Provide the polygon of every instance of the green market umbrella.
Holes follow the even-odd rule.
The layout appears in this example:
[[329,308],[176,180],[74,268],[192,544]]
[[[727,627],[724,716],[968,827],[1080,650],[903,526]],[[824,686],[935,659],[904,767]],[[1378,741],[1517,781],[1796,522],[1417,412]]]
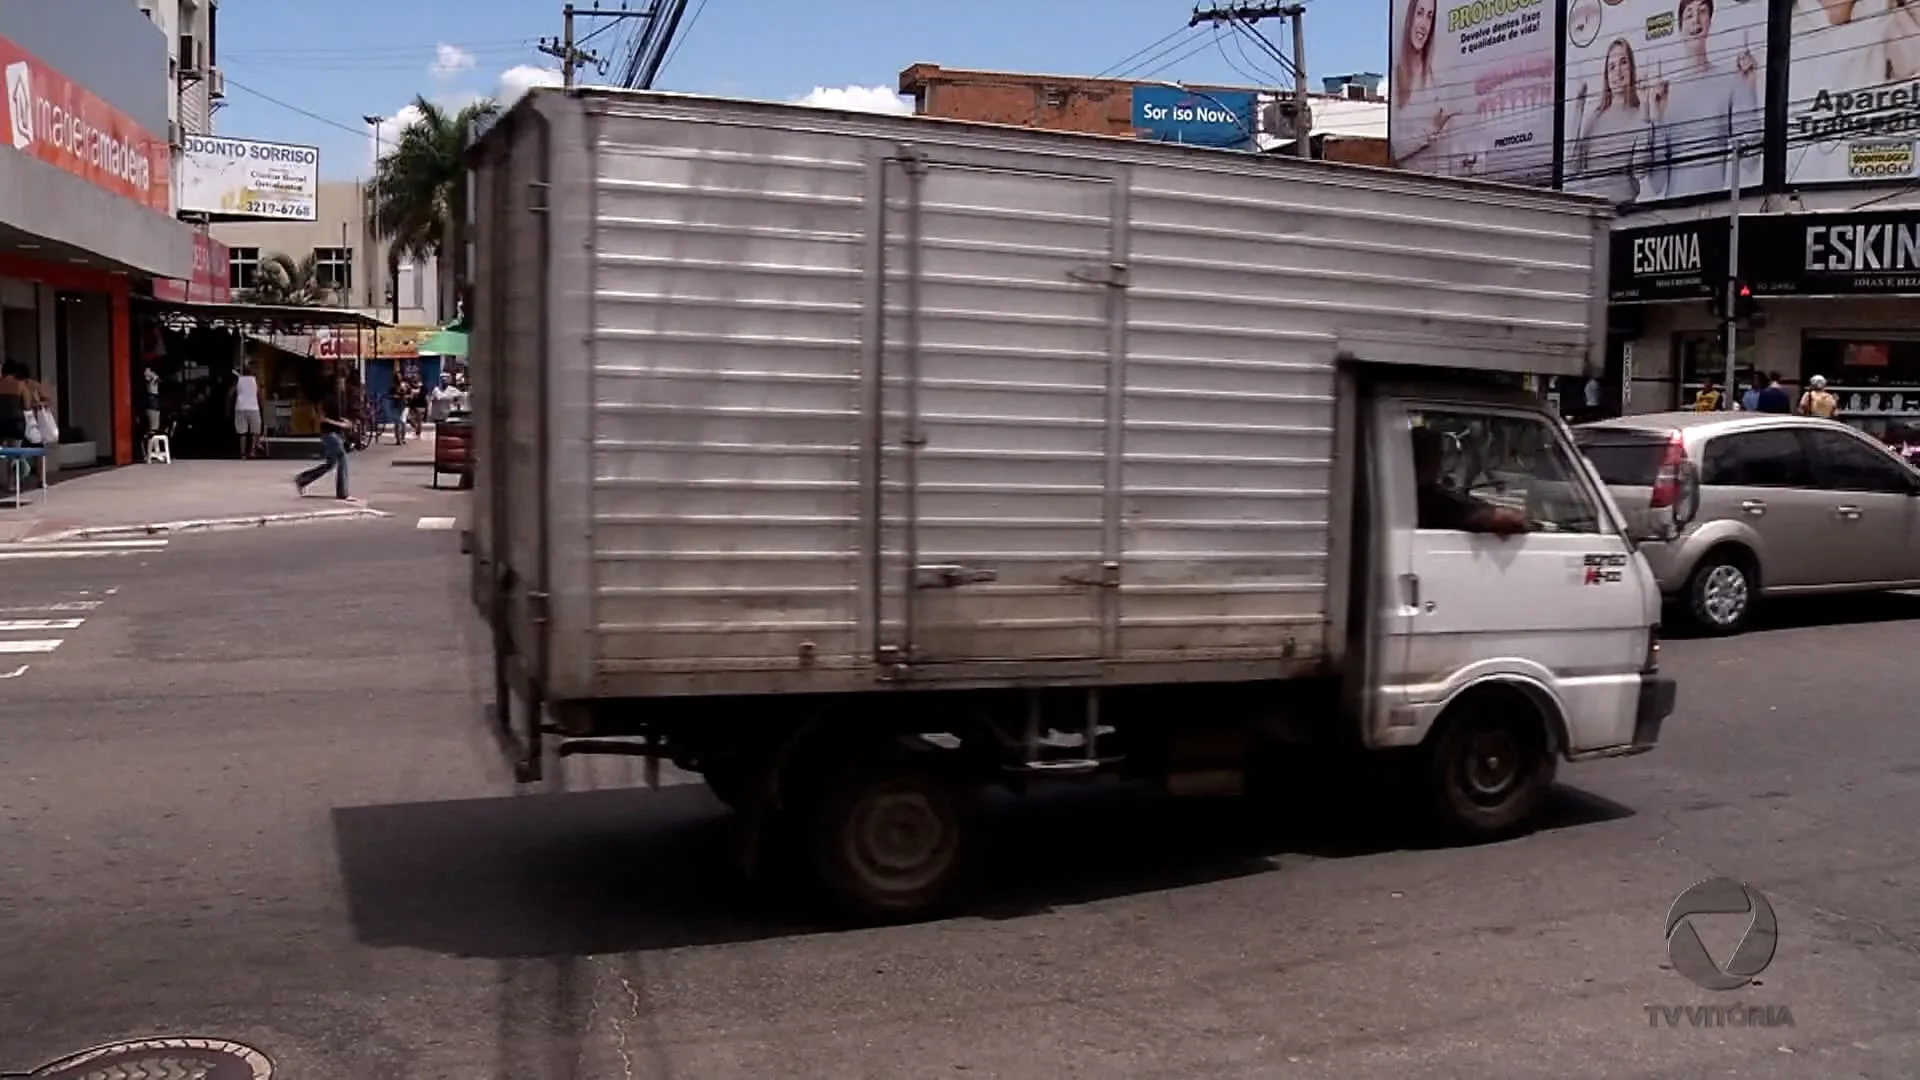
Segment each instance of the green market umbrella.
[[468,335],[460,331],[448,329],[441,329],[430,335],[422,341],[418,348],[420,355],[451,357],[465,359],[468,354]]

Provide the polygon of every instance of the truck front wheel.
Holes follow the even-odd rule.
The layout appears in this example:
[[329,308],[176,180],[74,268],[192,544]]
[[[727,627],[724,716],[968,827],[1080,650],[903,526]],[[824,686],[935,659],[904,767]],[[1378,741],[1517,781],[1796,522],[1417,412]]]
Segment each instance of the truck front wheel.
[[905,755],[878,758],[848,769],[818,792],[814,806],[811,852],[815,874],[839,909],[862,920],[908,918],[933,910],[952,898],[962,880],[973,845],[973,813],[967,790]]
[[1482,700],[1457,703],[1442,720],[1443,727],[1427,755],[1427,784],[1433,805],[1446,831],[1465,841],[1503,838],[1523,829],[1544,800],[1554,780],[1556,762],[1537,713],[1530,702],[1512,701],[1507,694],[1488,694]]

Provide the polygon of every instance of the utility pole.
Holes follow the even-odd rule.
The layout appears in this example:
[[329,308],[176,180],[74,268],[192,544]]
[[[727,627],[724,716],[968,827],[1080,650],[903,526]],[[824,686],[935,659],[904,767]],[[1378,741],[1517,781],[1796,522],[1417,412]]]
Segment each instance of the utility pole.
[[[1217,2],[1206,9],[1195,7],[1189,22],[1190,28],[1206,22],[1217,27],[1224,23],[1244,32],[1274,60],[1283,72],[1291,72],[1294,84],[1293,90],[1295,151],[1302,158],[1311,157],[1311,112],[1307,76],[1304,31],[1304,5],[1298,2],[1282,3],[1238,3],[1222,6]],[[1291,57],[1281,52],[1253,27],[1260,21],[1273,18],[1288,19],[1292,37]]]
[[597,8],[584,12],[578,12],[574,5],[569,3],[563,7],[563,33],[561,39],[542,38],[537,47],[539,51],[560,60],[564,87],[571,90],[576,85],[575,74],[577,68],[590,64],[598,67],[603,63],[602,59],[592,52],[578,48],[576,44],[575,23],[576,14],[601,15]]
[[1295,81],[1295,97],[1298,104],[1298,123],[1305,127],[1296,129],[1296,153],[1300,158],[1310,158],[1312,154],[1311,137],[1311,111],[1309,106],[1306,57],[1303,19],[1304,9],[1303,4],[1293,3],[1287,9],[1292,37],[1293,66]]
[[608,65],[604,58],[581,46],[601,31],[594,30],[582,38],[576,35],[576,18],[618,21],[637,18],[647,20],[647,27],[635,43],[625,66],[621,83],[628,89],[650,89],[664,62],[687,7],[687,0],[654,0],[639,10],[611,10],[595,6],[581,8],[569,3],[563,7],[563,33],[559,39],[543,38],[537,46],[539,51],[560,60],[564,87],[571,90],[576,84],[576,70],[589,65],[604,74]]
[[[1740,288],[1739,257],[1742,147],[1736,141],[1728,147],[1728,261],[1724,295],[1724,323],[1725,379],[1722,385],[1722,402],[1726,403],[1736,392],[1736,365]],[[1739,401],[1734,395],[1730,400]]]

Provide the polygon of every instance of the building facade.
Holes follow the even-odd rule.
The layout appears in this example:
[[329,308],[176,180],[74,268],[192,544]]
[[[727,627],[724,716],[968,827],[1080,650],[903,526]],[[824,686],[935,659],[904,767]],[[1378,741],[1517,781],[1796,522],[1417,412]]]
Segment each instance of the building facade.
[[174,219],[169,145],[169,45],[160,28],[127,0],[0,0],[0,67],[5,76],[0,149],[0,347],[55,392],[63,464],[130,463],[134,456],[134,380],[130,298],[156,280],[193,278],[196,254],[195,231]]
[[211,235],[228,249],[230,284],[237,294],[256,286],[261,259],[279,253],[299,262],[310,256],[315,260],[317,282],[330,293],[330,302],[403,326],[441,324],[452,317],[443,309],[435,260],[402,260],[396,276],[389,272],[387,245],[374,229],[367,186],[357,181],[324,181],[318,185],[316,221],[256,221],[216,223]]
[[[188,136],[212,134],[215,129],[214,114],[225,96],[224,74],[217,62],[218,0],[137,0],[138,7],[163,34],[167,45],[168,79],[172,91],[167,98],[169,141],[174,175],[179,175],[182,143]],[[179,210],[176,190],[174,210]]]
[[[916,114],[947,119],[1021,126],[1131,138],[1145,136],[1138,108],[1143,95],[1165,93],[1193,95],[1202,108],[1211,103],[1228,103],[1227,113],[1239,112],[1242,100],[1254,103],[1240,123],[1256,145],[1236,148],[1270,151],[1291,144],[1272,105],[1280,96],[1270,88],[1215,86],[1182,87],[1159,83],[1074,76],[954,69],[923,63],[904,68],[899,77],[899,92],[914,102]],[[1323,80],[1330,92],[1309,95],[1313,121],[1310,133],[1316,157],[1373,165],[1387,164],[1387,105],[1378,93],[1379,75],[1338,76]]]

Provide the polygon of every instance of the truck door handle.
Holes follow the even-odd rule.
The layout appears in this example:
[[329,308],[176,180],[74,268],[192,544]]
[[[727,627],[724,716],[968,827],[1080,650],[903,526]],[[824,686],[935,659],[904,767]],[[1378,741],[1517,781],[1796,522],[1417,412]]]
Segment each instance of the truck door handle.
[[1835,514],[1845,520],[1858,520],[1861,516],[1861,511],[1859,507],[1848,505],[1843,505],[1835,508]]
[[1418,575],[1413,573],[1407,573],[1400,576],[1407,591],[1407,603],[1416,613],[1423,612],[1431,613],[1436,605],[1431,601],[1426,601],[1423,605],[1421,597],[1420,579]]
[[1768,505],[1763,501],[1759,500],[1743,500],[1740,505],[1743,512],[1753,516],[1761,516],[1765,514]]

